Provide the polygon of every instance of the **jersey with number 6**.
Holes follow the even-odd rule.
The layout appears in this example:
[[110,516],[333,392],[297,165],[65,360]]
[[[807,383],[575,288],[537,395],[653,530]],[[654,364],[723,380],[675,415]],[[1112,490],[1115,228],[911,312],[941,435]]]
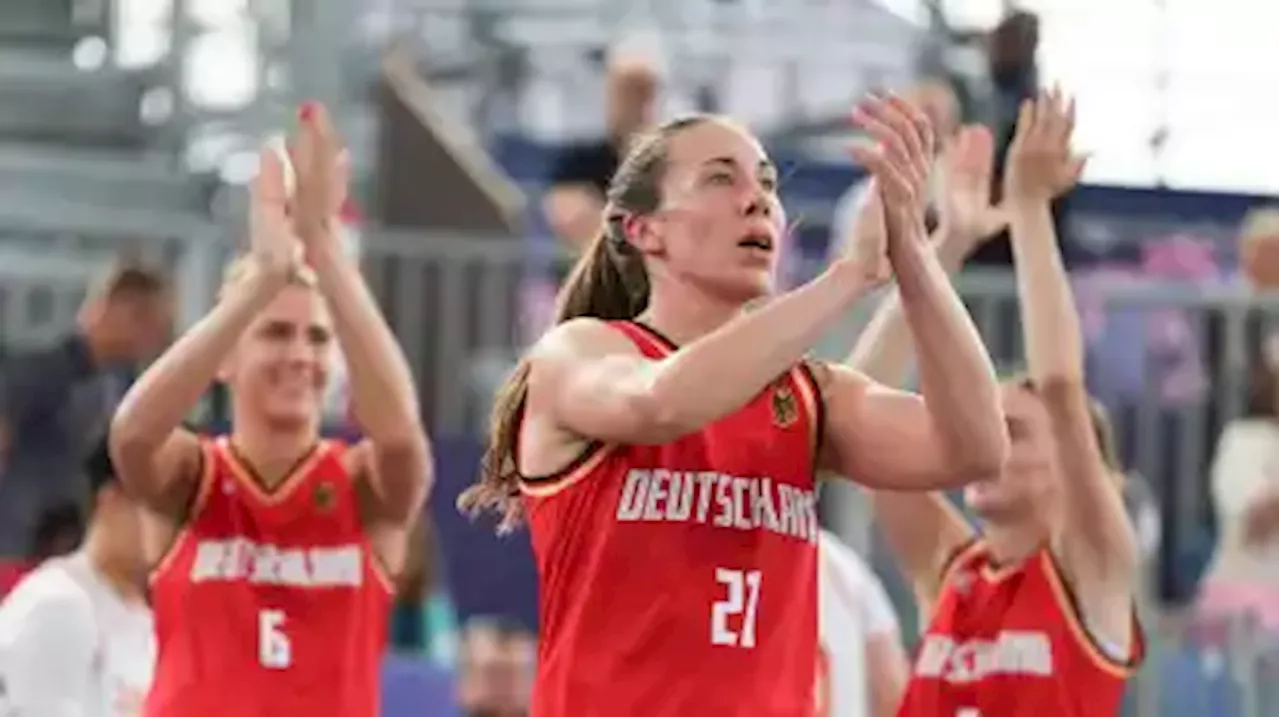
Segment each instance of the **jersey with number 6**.
[[[809,369],[799,364],[735,412],[669,444],[651,446],[592,444],[577,461],[556,475],[522,479],[522,489],[539,577],[541,630],[532,717],[689,717],[790,717],[813,714],[817,642],[815,447],[820,430],[820,398]],[[676,350],[668,340],[636,322],[616,322],[611,325],[628,336],[645,356],[658,359]]]
[[363,531],[356,488],[343,463],[344,445],[322,440],[275,488],[267,490],[226,439],[202,440],[202,476],[188,522],[151,576],[159,659],[144,712],[145,717],[207,717],[293,715],[312,717],[374,717],[379,714],[378,672],[385,642],[392,591]]

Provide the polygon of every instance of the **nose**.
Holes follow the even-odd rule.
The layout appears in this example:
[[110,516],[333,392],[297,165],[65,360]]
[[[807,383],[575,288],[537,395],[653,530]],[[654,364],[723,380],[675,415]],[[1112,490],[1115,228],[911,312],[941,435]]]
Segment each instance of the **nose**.
[[754,183],[746,198],[743,212],[746,217],[757,217],[770,218],[773,212],[772,203],[768,199],[768,194],[759,183]]

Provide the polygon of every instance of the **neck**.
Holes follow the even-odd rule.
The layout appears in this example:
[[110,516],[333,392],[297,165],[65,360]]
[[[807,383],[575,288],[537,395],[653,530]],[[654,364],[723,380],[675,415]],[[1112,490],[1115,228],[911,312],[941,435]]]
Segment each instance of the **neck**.
[[651,326],[680,347],[720,328],[739,314],[744,306],[740,303],[720,300],[704,291],[699,291],[685,284],[670,281],[659,291],[651,291],[648,308],[637,319]]
[[999,520],[986,523],[983,528],[983,537],[993,559],[999,565],[1015,564],[1021,562],[1043,546],[1051,534],[1046,524],[1038,518],[1030,517],[1007,521]]
[[310,422],[286,428],[263,421],[246,420],[242,418],[245,412],[235,412],[230,440],[236,452],[248,462],[260,479],[270,487],[284,479],[288,471],[295,466],[302,455],[312,449],[318,438],[318,432],[315,424]]
[[92,567],[113,590],[126,602],[146,603],[144,587],[135,566],[128,561],[116,555],[112,548],[111,543],[103,533],[100,525],[92,525],[86,535],[83,549]]

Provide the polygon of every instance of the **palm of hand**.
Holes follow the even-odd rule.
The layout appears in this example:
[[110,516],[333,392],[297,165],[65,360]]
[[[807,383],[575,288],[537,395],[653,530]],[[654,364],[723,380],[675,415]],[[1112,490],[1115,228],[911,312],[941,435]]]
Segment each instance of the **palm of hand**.
[[1002,229],[1007,220],[1003,211],[991,205],[991,190],[994,155],[994,140],[989,130],[981,125],[971,125],[961,128],[949,145],[944,156],[943,218],[950,230],[972,240],[988,237]]

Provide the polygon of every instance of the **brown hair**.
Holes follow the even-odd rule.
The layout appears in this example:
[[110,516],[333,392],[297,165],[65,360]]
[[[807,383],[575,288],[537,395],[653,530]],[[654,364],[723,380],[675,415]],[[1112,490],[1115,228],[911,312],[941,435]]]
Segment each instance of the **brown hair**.
[[[634,319],[648,306],[649,282],[640,253],[628,242],[623,226],[628,217],[650,213],[660,206],[660,183],[665,173],[668,141],[679,132],[711,120],[709,115],[693,115],[669,122],[635,141],[610,182],[602,230],[588,245],[570,273],[557,296],[555,319],[557,325],[582,316],[608,320]],[[489,443],[482,459],[481,478],[458,497],[458,509],[473,517],[487,510],[501,515],[500,533],[518,526],[523,514],[517,485],[520,478],[515,458],[521,413],[527,392],[530,364],[522,358],[497,394],[491,415]]]
[[123,258],[112,266],[100,279],[95,294],[108,301],[126,298],[149,298],[169,291],[170,283],[164,270],[156,266],[131,258]]

